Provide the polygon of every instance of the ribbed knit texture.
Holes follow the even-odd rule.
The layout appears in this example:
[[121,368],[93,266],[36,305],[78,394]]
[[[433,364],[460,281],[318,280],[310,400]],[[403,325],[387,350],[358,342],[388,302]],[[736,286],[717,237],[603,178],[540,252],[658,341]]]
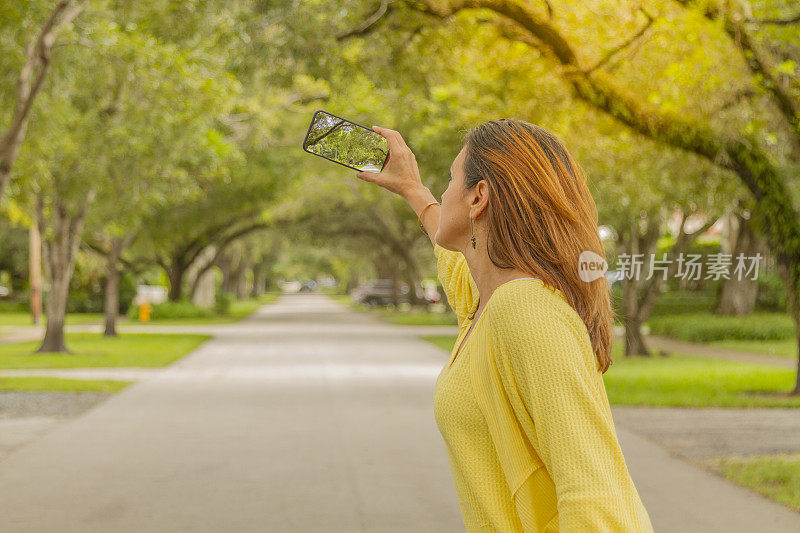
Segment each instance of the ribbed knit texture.
[[460,333],[447,363],[437,378],[434,396],[434,416],[444,440],[466,531],[535,532],[653,532],[651,521],[630,476],[617,437],[604,385],[585,325],[561,292],[529,277],[502,283],[492,294],[464,345],[460,346],[468,332],[479,303],[478,291],[463,254],[435,246],[438,274],[448,300],[458,318]]

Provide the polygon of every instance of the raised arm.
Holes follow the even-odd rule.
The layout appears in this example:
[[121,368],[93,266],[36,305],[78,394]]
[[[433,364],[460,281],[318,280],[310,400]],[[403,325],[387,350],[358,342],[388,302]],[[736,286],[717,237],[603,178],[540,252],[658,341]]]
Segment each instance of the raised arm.
[[387,139],[389,150],[389,158],[381,172],[360,171],[355,176],[361,180],[376,184],[403,197],[418,216],[423,211],[421,221],[434,248],[434,252],[437,258],[438,277],[444,289],[448,302],[457,316],[459,327],[463,324],[470,312],[478,302],[478,290],[462,253],[445,249],[436,243],[435,238],[439,223],[440,205],[432,205],[425,209],[428,204],[437,200],[421,180],[415,156],[397,131],[373,126],[374,130]]
[[422,225],[425,229],[432,244],[436,247],[435,235],[438,229],[440,206],[439,204],[432,205],[426,209],[425,208],[430,202],[437,201],[427,187],[422,186],[421,188],[414,190],[408,192],[404,197],[416,214],[419,216],[420,212],[424,209],[421,220]]
[[[409,204],[417,215],[431,202],[437,201],[427,187],[422,183],[414,154],[406,144],[399,132],[390,129],[372,126],[376,132],[387,139],[389,150],[389,157],[383,169],[378,173],[367,171],[359,171],[355,176],[361,180],[376,184],[404,198]],[[432,244],[436,244],[434,237],[438,228],[439,212],[439,205],[434,205],[425,210],[421,221],[427,232]]]

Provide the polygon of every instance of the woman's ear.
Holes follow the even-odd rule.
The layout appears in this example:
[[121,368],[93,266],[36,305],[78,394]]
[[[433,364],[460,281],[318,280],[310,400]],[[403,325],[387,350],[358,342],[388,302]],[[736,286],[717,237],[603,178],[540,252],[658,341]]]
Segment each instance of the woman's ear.
[[484,213],[487,207],[489,202],[490,188],[488,182],[484,179],[478,182],[473,189],[473,194],[470,205],[470,214],[474,216],[476,219]]

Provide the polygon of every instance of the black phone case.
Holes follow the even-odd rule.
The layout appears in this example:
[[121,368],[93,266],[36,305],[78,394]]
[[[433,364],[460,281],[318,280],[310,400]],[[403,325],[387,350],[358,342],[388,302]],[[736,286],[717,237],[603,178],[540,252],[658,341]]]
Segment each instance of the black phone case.
[[[320,113],[325,113],[339,119],[363,128],[377,135],[380,135],[371,128],[367,128],[367,127],[331,113],[320,109],[315,112],[311,120],[305,137],[302,144],[303,151],[341,165],[352,170],[360,171],[360,169],[339,162],[310,151],[306,147],[306,143],[310,134],[311,129],[316,117]],[[387,155],[382,164],[381,171],[382,171],[389,157],[388,149],[387,151]]]

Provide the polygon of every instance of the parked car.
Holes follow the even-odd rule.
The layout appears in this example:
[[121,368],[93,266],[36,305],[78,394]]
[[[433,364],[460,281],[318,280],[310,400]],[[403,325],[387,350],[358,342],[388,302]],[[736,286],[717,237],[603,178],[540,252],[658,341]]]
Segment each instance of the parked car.
[[[351,298],[354,302],[367,304],[372,306],[381,305],[390,305],[393,301],[392,297],[393,283],[391,279],[380,279],[376,280],[370,280],[361,284],[350,292]],[[399,289],[398,300],[401,302],[407,302],[408,286],[406,283],[401,283]]]
[[311,281],[307,281],[303,282],[298,292],[312,292],[316,289],[317,283],[313,280],[309,280]]
[[[393,303],[392,292],[393,283],[391,279],[380,279],[367,281],[351,291],[350,296],[353,301],[359,303],[364,303],[370,305],[390,305]],[[429,303],[437,303],[442,297],[436,289],[436,285],[424,280],[423,283],[416,287],[416,294],[418,299],[423,300]],[[406,303],[410,302],[409,293],[409,284],[405,282],[399,283],[398,299],[398,303]]]

